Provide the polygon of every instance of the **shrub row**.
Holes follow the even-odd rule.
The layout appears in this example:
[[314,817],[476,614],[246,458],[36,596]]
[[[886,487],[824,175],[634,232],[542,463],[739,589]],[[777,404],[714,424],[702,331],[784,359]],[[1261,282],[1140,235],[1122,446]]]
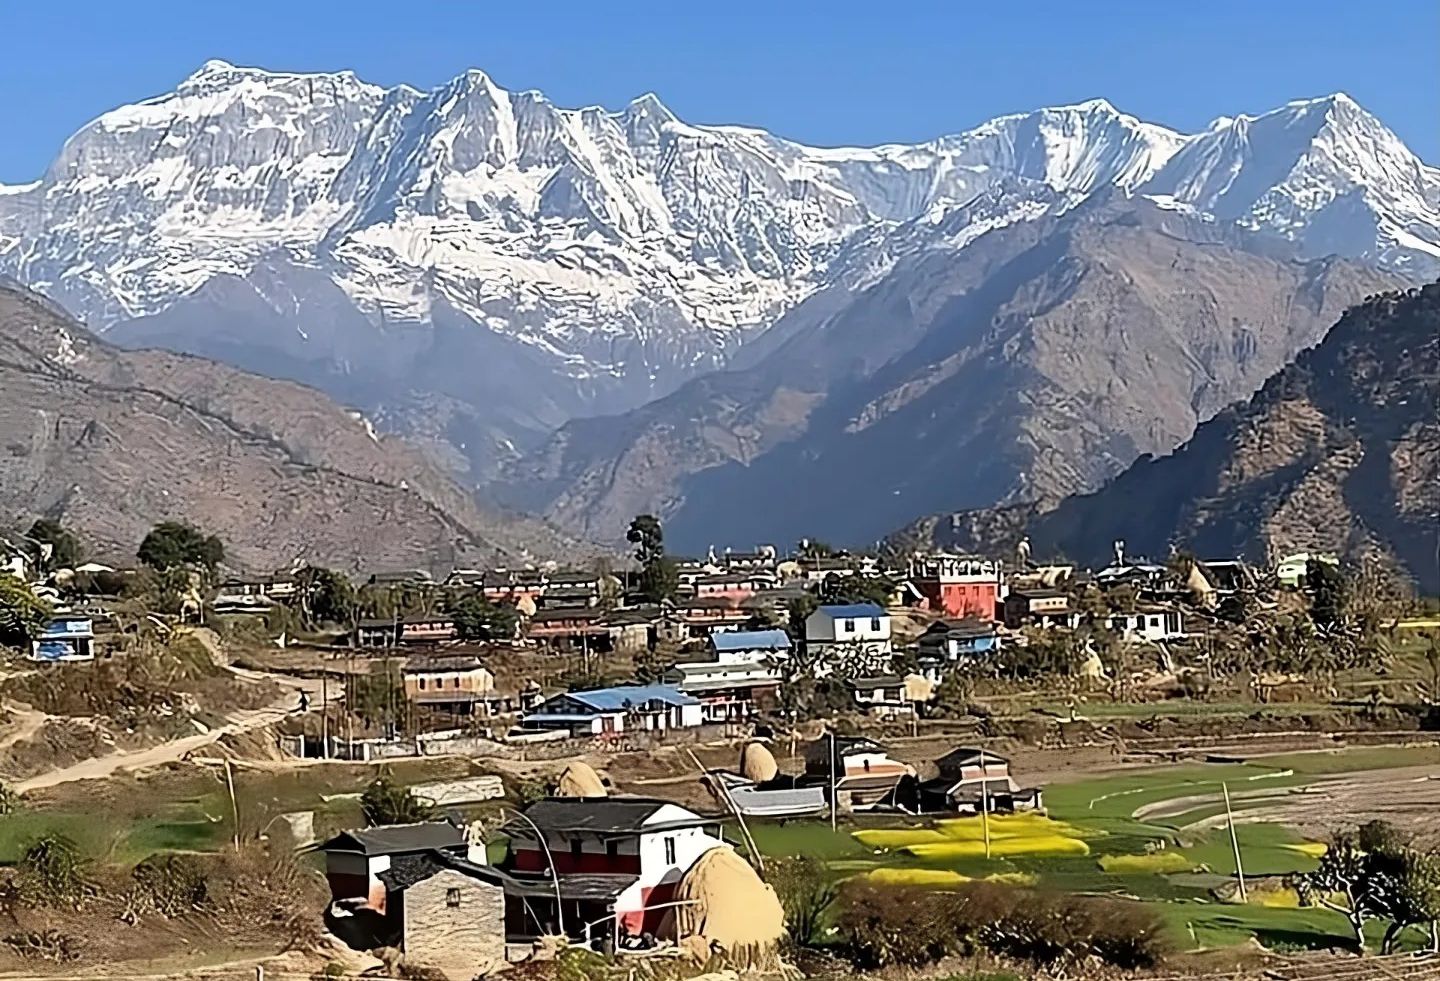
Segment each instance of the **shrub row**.
[[847,882],[838,900],[836,922],[841,940],[855,964],[867,969],[896,965],[919,967],[935,962],[950,954],[972,954],[980,950],[1046,964],[1095,958],[1122,968],[1151,967],[1162,959],[1169,945],[1162,921],[1152,912],[1133,902],[1049,893],[979,882],[942,892],[911,886],[885,885],[859,878]]

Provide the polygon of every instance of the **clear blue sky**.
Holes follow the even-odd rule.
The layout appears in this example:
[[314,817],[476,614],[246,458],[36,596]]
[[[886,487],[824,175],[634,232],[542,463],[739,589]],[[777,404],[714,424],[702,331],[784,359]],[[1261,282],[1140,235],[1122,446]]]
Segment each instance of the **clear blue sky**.
[[284,70],[354,70],[369,81],[432,87],[468,67],[480,67],[507,89],[541,89],[560,105],[619,105],[650,89],[688,121],[744,123],[820,145],[913,141],[960,130],[999,113],[1102,96],[1134,115],[1187,130],[1202,128],[1215,115],[1268,109],[1291,99],[1345,90],[1381,118],[1430,163],[1440,162],[1440,7],[1438,0],[1385,0],[1369,3],[1328,0],[1112,0],[1055,2],[978,0],[808,3],[785,0],[645,4],[564,0],[349,0],[73,0],[69,3],[0,1],[0,182],[37,178],[69,133],[108,108],[166,91],[210,57]]

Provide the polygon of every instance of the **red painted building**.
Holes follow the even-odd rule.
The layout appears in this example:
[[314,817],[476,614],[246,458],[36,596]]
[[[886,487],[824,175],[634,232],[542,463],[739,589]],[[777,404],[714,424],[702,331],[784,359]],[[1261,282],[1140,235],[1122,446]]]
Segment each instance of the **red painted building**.
[[910,576],[912,585],[924,597],[927,608],[950,618],[977,617],[987,621],[996,620],[1001,584],[1001,566],[998,562],[974,556],[962,556],[945,553],[933,553],[919,556],[911,561]]

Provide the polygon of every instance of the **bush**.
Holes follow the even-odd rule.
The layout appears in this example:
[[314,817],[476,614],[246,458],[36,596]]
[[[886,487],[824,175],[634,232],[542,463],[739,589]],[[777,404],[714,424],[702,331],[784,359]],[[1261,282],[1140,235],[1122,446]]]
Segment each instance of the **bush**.
[[785,914],[786,926],[790,936],[797,944],[813,943],[817,938],[821,920],[836,898],[837,888],[823,862],[813,856],[800,856],[772,858],[766,865],[766,881],[773,887]]
[[64,835],[50,834],[38,838],[27,847],[18,864],[23,893],[30,899],[43,904],[52,904],[77,901],[85,892],[84,861],[75,842]]
[[1138,904],[1116,900],[1046,893],[981,882],[965,884],[945,893],[909,886],[882,885],[873,881],[853,880],[842,890],[837,923],[844,945],[858,967],[873,968],[894,965],[917,967],[932,963],[951,953],[966,953],[982,947],[990,952],[1047,964],[1095,957],[1109,964],[1128,969],[1155,966],[1169,949],[1163,923],[1156,915]]
[[859,968],[873,969],[891,966],[921,967],[937,962],[948,954],[965,950],[961,937],[949,919],[950,896],[911,886],[880,886],[862,879],[846,882],[838,900],[837,928],[849,957]]
[[173,854],[164,856],[151,856],[136,866],[131,873],[134,883],[131,900],[135,906],[172,918],[205,908],[210,902],[208,871],[200,858],[188,855]]
[[387,773],[383,772],[366,788],[361,797],[361,808],[366,821],[373,826],[417,823],[429,820],[433,813],[433,807],[413,795],[409,789],[395,784]]

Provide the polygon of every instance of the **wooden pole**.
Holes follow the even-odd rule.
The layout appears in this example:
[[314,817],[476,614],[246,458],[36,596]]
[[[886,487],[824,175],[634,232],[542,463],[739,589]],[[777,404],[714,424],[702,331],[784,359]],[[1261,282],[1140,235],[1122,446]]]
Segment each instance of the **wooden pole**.
[[830,821],[832,833],[838,830],[838,784],[836,772],[837,762],[836,744],[834,730],[830,729],[827,734],[829,740],[830,774]]
[[1237,873],[1239,892],[1242,903],[1249,902],[1245,882],[1240,848],[1238,841],[1227,783],[1222,780],[1222,787],[1230,836]]
[[988,769],[986,762],[986,750],[982,749],[981,767],[982,771],[982,806],[981,811],[985,856],[988,861],[991,857],[991,841],[989,820]]
[[236,852],[240,851],[240,832],[237,800],[234,787],[232,766],[230,760],[227,756],[224,760],[224,766],[228,793],[232,807],[233,835],[233,841]]
[[328,760],[330,755],[329,746],[329,730],[328,669],[322,663],[322,758]]

